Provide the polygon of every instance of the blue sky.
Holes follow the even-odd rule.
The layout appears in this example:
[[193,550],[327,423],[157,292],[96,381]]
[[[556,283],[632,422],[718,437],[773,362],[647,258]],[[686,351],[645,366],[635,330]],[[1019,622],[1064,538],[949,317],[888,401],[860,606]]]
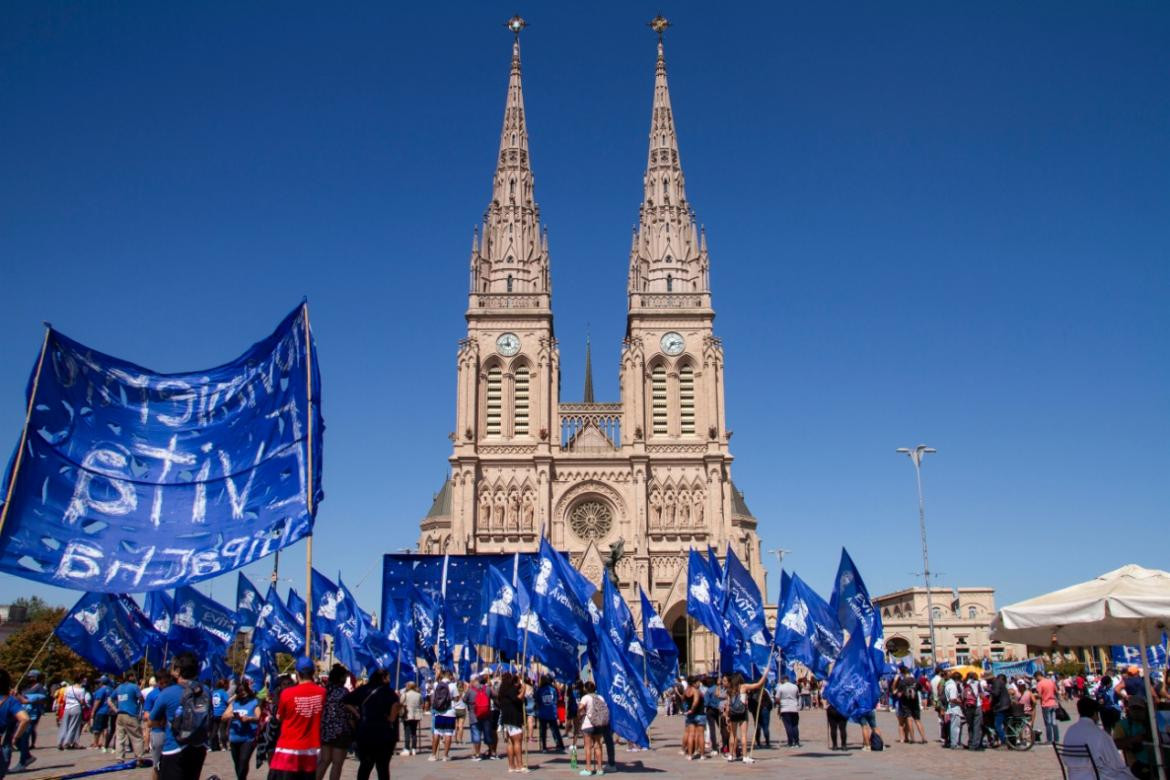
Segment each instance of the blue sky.
[[[709,235],[717,332],[723,339],[735,479],[758,518],[765,548],[791,548],[787,564],[826,596],[844,543],[875,594],[909,586],[921,570],[913,467],[893,449],[924,442],[939,448],[924,470],[932,564],[943,585],[995,585],[1001,604],[1085,579],[1128,562],[1168,567],[1170,393],[1170,9],[1163,3],[772,3],[749,6],[630,3],[521,6],[532,25],[523,38],[524,76],[537,197],[549,230],[564,399],[580,397],[585,333],[591,329],[598,400],[616,399],[630,226],[637,218],[652,93],[654,38],[644,23],[660,9],[676,23],[667,36],[668,67],[689,197]],[[470,233],[488,202],[511,44],[502,22],[517,8],[493,2],[392,8],[386,4],[77,4],[9,3],[0,28],[0,432],[13,447],[24,415],[24,383],[40,343],[42,319],[95,348],[162,371],[203,368],[233,358],[308,294],[324,377],[325,491],[314,548],[319,569],[342,574],[368,609],[379,608],[380,553],[414,544],[418,522],[444,478],[454,411],[454,357],[464,318]],[[0,576],[0,603],[33,592],[65,604],[77,595]],[[282,573],[303,590],[302,545],[282,554]],[[217,598],[234,593],[234,574],[209,586]],[[267,561],[246,570],[259,581],[271,567]]]

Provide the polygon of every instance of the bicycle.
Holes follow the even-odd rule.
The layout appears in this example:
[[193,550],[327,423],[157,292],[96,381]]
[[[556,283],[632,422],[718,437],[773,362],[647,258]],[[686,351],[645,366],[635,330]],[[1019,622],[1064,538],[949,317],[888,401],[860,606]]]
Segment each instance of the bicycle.
[[1012,715],[1007,718],[1005,725],[1006,745],[1012,750],[1025,751],[1031,749],[1035,743],[1035,734],[1028,718],[1021,715]]

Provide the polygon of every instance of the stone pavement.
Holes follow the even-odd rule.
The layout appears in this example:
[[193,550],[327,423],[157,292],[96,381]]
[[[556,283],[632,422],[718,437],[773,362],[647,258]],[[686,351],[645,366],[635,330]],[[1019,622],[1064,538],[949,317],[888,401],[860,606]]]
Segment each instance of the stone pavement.
[[[896,721],[889,712],[878,711],[879,726],[887,742],[887,750],[878,753],[860,751],[860,729],[851,723],[849,727],[850,751],[836,752],[827,749],[827,724],[822,710],[802,712],[800,725],[803,749],[776,748],[755,750],[755,765],[712,759],[691,763],[679,755],[682,718],[658,716],[651,730],[654,750],[633,752],[617,745],[618,774],[660,774],[665,778],[770,778],[777,777],[818,779],[925,780],[932,778],[953,778],[960,780],[1059,778],[1061,774],[1051,747],[1043,743],[1026,752],[991,750],[975,753],[942,750],[938,743],[897,745]],[[428,762],[425,755],[409,757],[396,756],[391,765],[391,775],[398,780],[471,780],[475,778],[500,778],[508,775],[505,761],[472,762],[467,744],[453,747],[450,763]],[[10,773],[16,779],[41,780],[72,772],[96,769],[116,763],[112,756],[88,750],[56,751],[54,719],[48,716],[38,735],[37,761],[28,771]],[[577,777],[570,769],[568,756],[532,752],[529,761],[533,776],[547,778]],[[233,780],[234,772],[228,752],[209,753],[202,778],[218,775],[222,780]],[[143,769],[105,774],[97,777],[150,779],[150,770]],[[933,712],[927,712],[923,720],[929,738],[937,735],[937,722]],[[773,745],[783,744],[783,728],[776,717],[772,720]],[[342,780],[354,780],[357,764],[352,758],[345,763]],[[253,765],[249,777],[256,780],[267,778],[267,766],[257,770]],[[429,732],[424,732],[421,739],[429,745]]]

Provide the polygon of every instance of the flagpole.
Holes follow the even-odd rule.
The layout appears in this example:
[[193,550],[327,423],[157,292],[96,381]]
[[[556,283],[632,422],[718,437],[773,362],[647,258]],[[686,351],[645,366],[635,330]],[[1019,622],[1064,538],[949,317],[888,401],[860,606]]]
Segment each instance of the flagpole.
[[25,421],[23,426],[10,480],[7,489],[4,503],[0,511],[0,534],[5,524],[15,485],[22,462],[29,427],[38,389],[48,342],[51,331],[51,325],[45,322],[45,332],[35,372],[27,406]]
[[759,716],[761,709],[764,696],[766,692],[767,681],[767,677],[777,645],[773,642],[769,655],[768,660],[764,667],[762,681],[757,698],[757,704],[753,724],[753,730],[749,737],[748,742],[747,757],[750,758],[759,732]]
[[15,689],[19,691],[20,684],[33,668],[39,658],[51,641],[55,633],[55,628],[49,631],[45,641],[35,655],[34,655],[25,671],[17,682]]
[[[525,727],[522,731],[522,767],[527,767],[528,749],[529,736],[528,732],[528,719],[526,714],[523,714]],[[524,620],[524,637],[521,664],[521,674],[526,677],[527,660],[528,625],[526,617]],[[526,683],[522,676],[522,684]]]
[[[315,518],[314,494],[313,429],[314,411],[311,334],[307,301],[302,304],[304,319],[307,407],[306,411],[307,443],[307,489],[306,500],[311,526]],[[307,535],[306,554],[306,592],[305,627],[306,636],[305,655],[311,658],[312,550],[312,532]]]

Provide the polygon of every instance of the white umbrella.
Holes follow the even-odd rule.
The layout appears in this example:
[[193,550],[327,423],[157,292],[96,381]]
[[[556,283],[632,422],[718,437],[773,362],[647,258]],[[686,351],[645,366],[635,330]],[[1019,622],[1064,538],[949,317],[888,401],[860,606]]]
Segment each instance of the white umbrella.
[[1160,777],[1166,779],[1162,758],[1148,664],[1148,637],[1158,637],[1170,621],[1170,573],[1130,564],[1089,581],[1002,608],[992,621],[991,634],[993,639],[1039,646],[1072,646],[1118,644],[1140,644],[1142,668],[1147,688],[1147,699],[1155,755]]

